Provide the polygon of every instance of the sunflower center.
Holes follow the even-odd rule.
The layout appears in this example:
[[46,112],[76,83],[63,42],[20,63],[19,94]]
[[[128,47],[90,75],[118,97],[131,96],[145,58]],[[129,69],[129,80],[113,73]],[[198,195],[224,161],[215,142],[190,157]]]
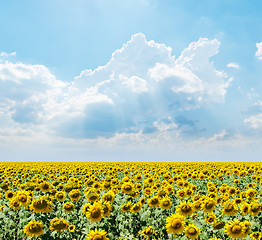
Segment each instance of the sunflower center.
[[214,206],[213,203],[209,202],[206,204],[206,208],[209,209],[210,209]]
[[241,233],[242,228],[240,227],[242,226],[236,225],[234,226],[233,226],[231,230],[232,230],[232,233],[236,234]]
[[169,206],[169,201],[165,200],[167,201],[164,201],[163,206]]
[[79,197],[79,193],[75,193],[71,195],[73,198],[78,198]]
[[93,240],[103,240],[103,236],[99,235],[95,235],[97,236],[94,236]]
[[31,225],[29,229],[30,232],[33,233],[37,233],[41,231],[42,230],[41,226],[40,226],[36,224],[32,225]]
[[42,188],[45,189],[49,189],[49,185],[47,184],[43,184]]
[[199,202],[200,203],[196,203],[194,206],[196,209],[200,209],[201,207],[201,203]]
[[40,201],[37,201],[34,205],[35,208],[38,209],[43,209],[47,207],[47,202],[44,200]]
[[225,209],[226,212],[229,212],[233,210],[233,205],[231,204],[229,204]]
[[130,208],[130,206],[128,205],[124,205],[123,209],[125,210],[129,210]]
[[8,193],[7,196],[7,198],[11,198],[15,195],[12,193]]
[[139,210],[139,206],[138,205],[134,205],[133,209],[134,211]]
[[243,212],[248,212],[248,207],[246,205],[243,209]]
[[158,202],[159,202],[157,198],[154,198],[154,200],[153,198],[151,202],[153,206],[154,205],[158,204]]
[[54,223],[54,228],[57,229],[61,230],[62,229],[66,228],[67,225],[61,221],[57,222]]
[[68,205],[65,205],[64,209],[69,210],[67,211],[72,210],[73,210],[73,205],[66,204]]
[[14,202],[13,206],[16,207],[18,207],[20,205],[19,202]]
[[238,204],[241,203],[241,199],[236,199],[236,203]]
[[182,205],[181,211],[185,213],[189,213],[191,211],[191,207],[187,205],[183,206]]
[[91,212],[91,216],[94,218],[96,218],[100,217],[101,213],[99,209],[95,209]]
[[24,202],[26,202],[27,201],[27,197],[24,195],[22,195],[19,197],[19,201]]
[[103,205],[104,214],[105,212],[106,214],[109,210],[109,208],[105,205]]
[[196,235],[197,233],[196,229],[192,227],[190,227],[188,231],[189,234],[192,235]]
[[257,212],[261,209],[260,208],[258,204],[255,204],[251,207],[251,211],[256,213]]
[[177,219],[173,220],[171,225],[173,229],[179,229],[182,225],[181,221]]
[[112,197],[111,195],[106,195],[105,198],[106,201],[110,201],[111,203]]
[[124,189],[127,191],[131,191],[131,189],[132,189],[130,185],[126,185]]
[[89,196],[89,198],[91,201],[95,201],[97,198],[97,196],[95,194],[91,194],[91,196]]
[[214,224],[214,228],[217,229],[222,229],[225,225],[225,223],[223,222],[216,222],[218,223]]
[[63,199],[63,195],[58,195],[57,198],[61,200]]
[[153,229],[149,228],[151,229],[146,229],[145,234],[148,235],[148,236],[153,234]]
[[254,195],[254,193],[253,192],[249,192],[248,196],[249,195],[251,197],[255,196]]

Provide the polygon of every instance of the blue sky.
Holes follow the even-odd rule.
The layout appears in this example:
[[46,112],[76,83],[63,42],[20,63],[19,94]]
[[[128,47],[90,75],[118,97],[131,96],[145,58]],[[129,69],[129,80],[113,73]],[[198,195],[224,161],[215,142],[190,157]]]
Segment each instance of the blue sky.
[[0,139],[1,161],[48,160],[129,161],[260,161],[262,137],[262,30],[261,1],[211,0],[207,1],[181,0],[115,0],[109,1],[95,0],[38,0],[10,0],[0,4]]

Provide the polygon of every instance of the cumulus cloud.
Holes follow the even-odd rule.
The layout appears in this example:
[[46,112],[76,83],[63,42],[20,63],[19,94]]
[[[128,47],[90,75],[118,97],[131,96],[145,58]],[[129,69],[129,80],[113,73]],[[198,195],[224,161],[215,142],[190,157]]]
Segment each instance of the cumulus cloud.
[[[115,51],[108,63],[93,70],[89,69],[82,71],[80,75],[75,78],[70,87],[70,90],[74,97],[69,97],[67,101],[56,107],[64,109],[63,114],[69,116],[64,119],[58,114],[60,111],[56,109],[53,115],[56,122],[58,118],[63,131],[70,128],[69,136],[74,131],[76,122],[82,127],[79,130],[81,137],[111,136],[118,132],[137,132],[141,130],[145,132],[150,131],[155,131],[154,121],[164,121],[171,116],[173,117],[177,112],[197,108],[208,102],[223,102],[229,83],[231,80],[225,73],[216,69],[210,59],[213,56],[218,53],[218,49],[220,44],[216,39],[211,41],[204,38],[199,39],[199,41],[191,43],[181,54],[176,60],[171,48],[153,41],[147,41],[144,34],[140,33],[132,36],[131,40],[124,44],[122,48]],[[98,100],[90,104],[87,99],[91,97]],[[86,100],[80,101],[84,94]],[[78,106],[82,106],[80,113]],[[96,132],[90,129],[96,129]]]
[[258,57],[258,59],[262,60],[262,42],[258,43],[256,43],[257,50],[255,54],[256,57]]
[[48,102],[49,95],[57,89],[64,85],[61,81],[56,80],[55,76],[51,74],[45,66],[41,65],[31,65],[20,63],[14,63],[6,62],[0,64],[0,120],[3,119],[7,120],[6,117],[9,116],[9,122],[26,123],[36,123],[40,121],[43,114],[43,110],[42,104]]
[[228,69],[229,68],[233,68],[238,69],[241,67],[236,63],[231,62],[227,64]]
[[71,138],[84,138],[111,137],[117,134],[145,134],[160,133],[173,131],[175,136],[179,136],[179,127],[175,122],[175,115],[182,111],[198,108],[209,102],[223,102],[231,79],[222,71],[217,70],[210,58],[218,53],[220,43],[216,39],[210,40],[203,38],[191,43],[181,54],[177,59],[172,54],[171,48],[153,41],[147,41],[144,34],[139,33],[132,36],[130,41],[114,52],[109,62],[105,66],[100,66],[93,70],[89,69],[84,70],[69,84],[56,79],[44,65],[28,65],[21,63],[13,63],[7,62],[0,64],[0,90],[1,96],[0,117],[4,122],[8,117],[13,124],[33,124],[41,126],[59,136]]
[[262,115],[261,113],[259,114],[250,116],[249,118],[244,119],[244,123],[246,124],[251,128],[258,129],[262,127]]

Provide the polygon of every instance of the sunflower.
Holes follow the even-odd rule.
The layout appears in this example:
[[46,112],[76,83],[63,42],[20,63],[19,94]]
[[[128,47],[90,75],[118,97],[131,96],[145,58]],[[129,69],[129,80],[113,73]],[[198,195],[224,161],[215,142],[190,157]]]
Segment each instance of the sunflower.
[[129,192],[129,196],[133,198],[135,198],[139,196],[140,194],[138,190],[133,190],[130,194]]
[[250,232],[251,230],[251,223],[248,221],[246,220],[243,222],[244,226],[244,231],[242,235],[242,238],[246,238]]
[[223,221],[216,221],[215,223],[214,221],[213,228],[217,230],[224,228],[225,224],[225,222]]
[[55,197],[58,201],[63,202],[65,200],[66,196],[65,192],[63,191],[57,191],[55,195]]
[[43,227],[44,227],[42,223],[35,220],[32,220],[34,221],[30,221],[27,225],[24,226],[23,230],[25,234],[32,237],[36,237],[44,234]]
[[250,214],[254,216],[256,216],[260,213],[261,207],[261,206],[257,201],[255,202],[251,202],[249,206],[250,206],[249,211]]
[[4,212],[4,207],[5,209],[6,205],[1,205],[0,208],[0,212]]
[[11,208],[14,210],[20,210],[20,209],[22,205],[22,204],[18,199],[17,197],[13,197],[9,202],[10,209]]
[[211,198],[207,198],[203,203],[202,208],[204,213],[212,212],[216,205],[216,201],[215,200]]
[[250,188],[246,191],[246,194],[247,198],[248,198],[252,199],[256,197],[257,191],[255,189],[251,188]]
[[95,230],[91,230],[88,235],[87,238],[87,239],[92,240],[108,240],[110,239],[106,237],[107,233],[106,231],[98,229],[100,230],[97,230],[97,228]]
[[57,217],[53,219],[50,222],[50,230],[53,231],[57,231],[59,232],[64,231],[68,229],[68,222],[65,220],[61,218],[59,220]]
[[114,192],[111,190],[107,192],[102,196],[102,200],[105,201],[112,203],[114,202],[115,196]]
[[191,215],[193,212],[193,207],[192,203],[191,203],[184,201],[185,202],[181,202],[177,207],[176,212],[177,213],[186,217]]
[[110,202],[106,202],[108,201],[104,202],[100,202],[101,206],[102,204],[103,216],[106,217],[110,216],[110,215],[112,211],[112,204],[111,206]]
[[192,201],[195,202],[199,200],[201,200],[202,197],[199,195],[197,194],[193,196]]
[[160,200],[160,207],[163,209],[168,209],[172,206],[172,202],[169,197],[166,197]]
[[86,213],[86,217],[92,222],[100,222],[103,217],[103,208],[101,204],[99,203],[94,203],[94,204],[90,206]]
[[236,188],[235,187],[231,187],[228,192],[229,192],[230,196],[234,196],[236,193]]
[[18,191],[16,194],[16,199],[17,197],[18,201],[20,201],[22,206],[28,206],[30,204],[31,200],[31,198],[29,192],[25,191]]
[[81,193],[79,189],[72,189],[69,193],[69,198],[72,200],[70,201],[77,202],[79,201],[81,197]]
[[75,208],[75,207],[74,203],[67,202],[63,204],[63,208],[65,212],[66,213],[71,213]]
[[250,237],[254,240],[260,240],[262,237],[262,233],[260,232],[254,232],[250,234]]
[[203,202],[199,200],[198,200],[194,202],[193,201],[192,207],[193,205],[193,210],[196,211],[200,211],[202,208]]
[[124,203],[126,204],[122,205],[121,210],[123,212],[127,212],[131,210],[131,202],[127,202],[129,203]]
[[145,197],[141,197],[139,201],[142,205],[146,203],[146,198]]
[[239,197],[238,197],[234,199],[234,203],[237,205],[240,205],[242,203],[243,199]]
[[91,206],[93,206],[89,203],[88,203],[84,205],[82,211],[85,215],[86,214]]
[[138,212],[140,211],[142,206],[140,202],[137,203],[132,206],[130,211],[133,213]]
[[232,221],[225,225],[225,232],[229,237],[237,239],[235,238],[242,238],[243,235],[245,230],[245,226],[242,222],[240,223],[238,219],[235,219],[235,221]]
[[194,192],[190,187],[189,187],[185,189],[186,197],[192,197],[192,196]]
[[38,199],[33,200],[30,206],[30,208],[33,212],[38,213],[47,213],[51,212],[53,208],[52,204],[53,203],[44,197],[41,197]]
[[184,217],[178,214],[172,214],[171,216],[167,217],[166,222],[167,222],[166,227],[165,225],[168,234],[178,235],[182,233],[184,228]]
[[122,185],[121,189],[122,193],[127,194],[132,193],[134,188],[133,184],[130,182],[126,182]]
[[141,231],[141,236],[146,236],[157,235],[154,230],[151,226],[150,226],[146,228]]
[[6,190],[5,197],[6,199],[11,200],[15,195],[15,194],[12,190],[8,190],[7,192]]
[[69,225],[68,228],[69,233],[70,232],[74,232],[76,227],[74,226],[76,225],[71,224],[73,225]]
[[99,200],[99,194],[95,191],[97,190],[92,189],[90,190],[86,193],[86,199],[90,202],[94,202]]
[[206,223],[210,224],[214,222],[216,220],[216,216],[214,214],[210,214],[205,218],[206,222]]
[[151,196],[153,192],[151,188],[150,187],[146,187],[145,189],[144,187],[143,194],[147,197]]
[[48,181],[42,181],[44,182],[40,183],[39,188],[40,186],[40,190],[43,192],[47,192],[50,191],[52,187],[51,187],[50,183],[46,182]]
[[160,202],[158,197],[153,197],[149,199],[148,200],[147,202],[150,207],[157,208],[159,207]]
[[185,198],[186,197],[186,193],[184,189],[181,189],[177,191],[177,197],[181,199]]
[[198,238],[199,234],[200,236],[201,231],[198,227],[192,224],[189,224],[184,230],[185,235],[190,239],[194,239]]
[[232,216],[236,214],[238,210],[238,208],[236,204],[233,202],[235,201],[229,200],[224,203],[224,207],[222,213],[223,215]]

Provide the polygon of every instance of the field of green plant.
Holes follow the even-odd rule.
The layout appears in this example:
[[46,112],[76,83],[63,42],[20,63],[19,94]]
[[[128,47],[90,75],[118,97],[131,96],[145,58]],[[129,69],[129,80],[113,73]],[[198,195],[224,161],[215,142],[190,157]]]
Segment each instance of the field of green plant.
[[98,240],[165,239],[201,239],[205,240],[218,239],[262,239],[262,201],[262,174],[261,163],[117,163],[16,163],[0,163],[0,239],[22,239],[26,240],[33,239],[53,240],[58,239],[80,240],[85,239]]

